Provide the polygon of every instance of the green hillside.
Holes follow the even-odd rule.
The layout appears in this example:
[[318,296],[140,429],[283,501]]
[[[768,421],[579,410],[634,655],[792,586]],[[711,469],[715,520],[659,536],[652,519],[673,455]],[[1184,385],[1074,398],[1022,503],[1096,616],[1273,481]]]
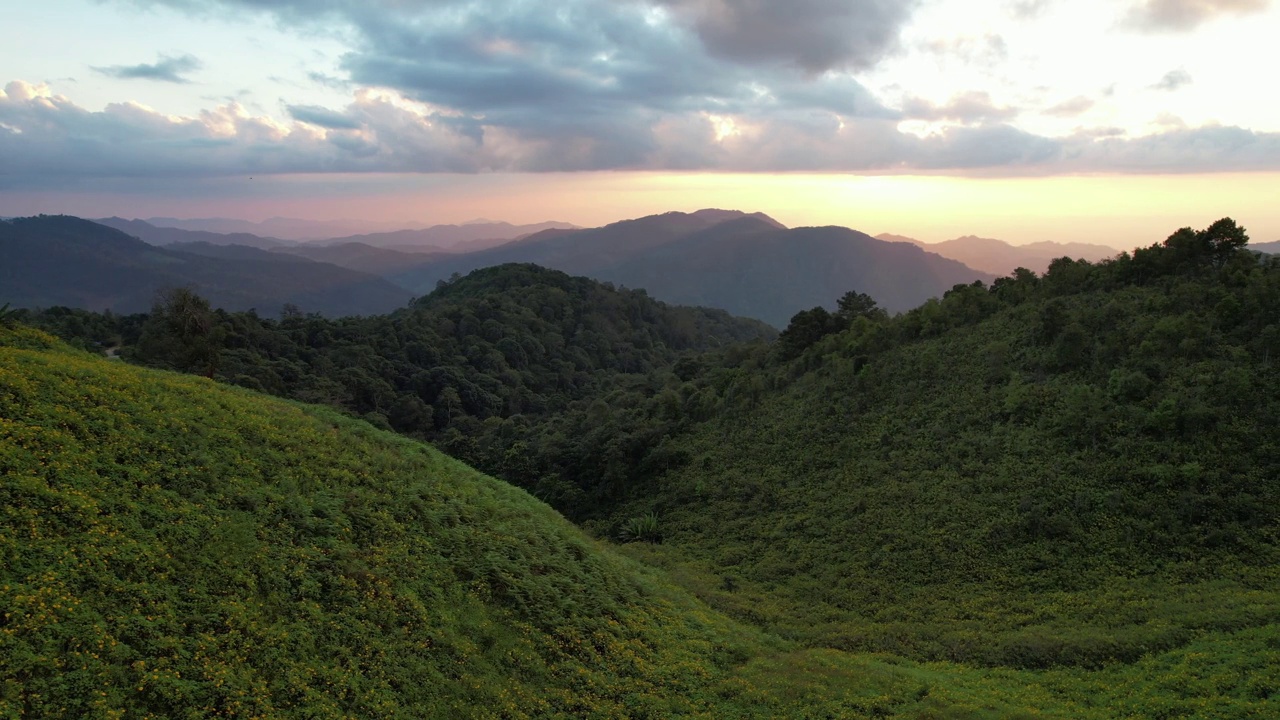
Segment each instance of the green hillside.
[[[1203,667],[1238,663],[1239,678],[1218,689],[1275,711],[1280,680],[1280,448],[1274,431],[1280,418],[1280,378],[1275,357],[1280,330],[1280,265],[1231,246],[1235,227],[1217,224],[1205,232],[1180,231],[1166,243],[1099,265],[1061,259],[1043,279],[1026,272],[986,286],[958,286],[943,299],[896,318],[857,315],[812,333],[812,318],[798,316],[762,368],[737,380],[754,382],[756,392],[720,393],[720,411],[676,440],[672,452],[687,458],[613,513],[613,527],[652,512],[665,542],[633,553],[670,570],[716,608],[809,645],[1008,668],[1115,672],[1199,645]],[[1182,711],[1166,716],[1244,717],[1241,708],[1218,715]]]
[[[924,678],[874,659],[801,651],[723,618],[646,570],[603,549],[532,497],[413,442],[323,409],[301,406],[194,378],[133,368],[65,348],[39,332],[0,328],[0,559],[0,717],[80,718],[85,717],[440,717],[728,717],[893,715],[973,706],[968,690],[933,698]],[[1005,703],[983,700],[1002,717]]]
[[[663,441],[667,428],[634,422],[630,432],[614,423],[594,423],[595,415],[625,410],[616,404],[596,405],[617,391],[650,386],[679,360],[705,351],[774,338],[777,332],[760,322],[731,316],[721,310],[671,306],[648,297],[643,291],[621,289],[531,265],[507,265],[479,270],[443,284],[411,306],[389,315],[334,319],[293,313],[276,320],[253,313],[203,312],[204,337],[175,339],[172,308],[150,316],[111,316],[58,308],[21,317],[80,345],[124,343],[123,358],[143,365],[211,374],[217,379],[296,400],[332,405],[388,429],[433,442],[453,456],[558,503],[561,512],[599,505],[610,491],[599,478],[622,479],[633,463]],[[584,458],[610,458],[625,447],[627,457],[611,459],[609,468],[587,466]],[[570,419],[563,429],[551,422],[556,417]]]
[[[965,285],[896,318],[852,292],[838,309],[800,312],[773,345],[731,343],[753,329],[720,315],[670,310],[643,297],[528,266],[497,268],[448,284],[410,310],[364,321],[220,314],[224,379],[302,398],[320,388],[335,405],[394,427],[407,416],[378,409],[413,398],[430,408],[415,431],[526,486],[597,536],[628,542],[617,548],[596,544],[527,494],[479,475],[423,446],[328,412],[196,379],[109,363],[19,331],[0,347],[0,461],[5,472],[4,605],[5,618],[0,716],[56,714],[40,697],[93,698],[89,677],[120,704],[151,698],[140,671],[159,656],[194,684],[127,712],[200,715],[218,675],[198,675],[198,658],[216,657],[262,715],[335,716],[1258,718],[1280,715],[1280,370],[1280,263],[1247,251],[1244,232],[1228,219],[1100,264],[1058,259],[1043,277],[1020,271],[991,285]],[[163,333],[162,320],[60,312],[31,317],[87,339],[113,332]],[[128,648],[77,675],[61,670],[95,632]],[[143,341],[125,355],[158,363]],[[281,652],[255,651],[277,637]]]

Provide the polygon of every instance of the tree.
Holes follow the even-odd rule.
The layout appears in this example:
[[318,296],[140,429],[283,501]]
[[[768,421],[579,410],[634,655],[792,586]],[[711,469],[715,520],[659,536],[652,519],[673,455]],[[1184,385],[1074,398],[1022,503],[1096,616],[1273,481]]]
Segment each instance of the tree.
[[858,317],[866,317],[873,320],[884,319],[887,315],[884,310],[879,308],[875,300],[867,294],[851,290],[843,295],[837,302],[837,315],[847,323]]
[[1249,238],[1243,227],[1238,226],[1233,219],[1227,217],[1215,222],[1206,229],[1198,233],[1202,238],[1216,267],[1222,267],[1233,253],[1246,246]]
[[188,287],[166,289],[159,292],[150,316],[143,328],[139,344],[139,354],[155,364],[186,372],[199,373],[212,378],[217,370],[219,358],[222,333],[215,329],[213,314],[208,302]]
[[791,320],[788,326],[779,336],[777,345],[782,359],[787,360],[797,357],[806,349],[825,336],[841,329],[839,320],[822,307],[816,307],[809,310],[798,312]]

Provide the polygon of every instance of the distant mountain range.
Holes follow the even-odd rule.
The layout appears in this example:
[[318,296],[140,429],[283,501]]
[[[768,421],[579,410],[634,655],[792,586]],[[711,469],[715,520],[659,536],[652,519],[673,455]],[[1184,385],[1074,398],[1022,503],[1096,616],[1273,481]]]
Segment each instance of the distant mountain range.
[[386,248],[383,236],[400,236],[400,240],[387,239],[390,245],[431,246],[448,247],[472,240],[509,240],[552,227],[575,228],[571,223],[549,222],[526,225],[514,225],[504,222],[474,221],[460,225],[408,225],[402,223],[355,220],[317,221],[278,217],[259,222],[221,218],[199,219],[181,219],[155,216],[144,221],[152,226],[224,234],[247,234],[293,241],[323,241],[328,245],[356,241]]
[[311,244],[274,248],[276,254],[297,256],[319,262],[329,263],[357,271],[383,276],[404,272],[410,269],[447,258],[451,254],[440,251],[404,251],[375,247],[357,241],[333,245],[319,245]]
[[[23,257],[12,262],[16,292],[0,300],[22,305],[68,305],[125,312],[147,309],[159,287],[191,285],[218,307],[275,313],[285,302],[328,315],[380,313],[403,305],[413,295],[425,295],[456,274],[509,263],[530,263],[631,288],[642,288],[655,298],[669,303],[711,307],[785,327],[797,312],[817,306],[834,307],[837,299],[851,289],[868,294],[890,313],[911,309],[959,284],[993,280],[996,275],[933,252],[936,246],[884,241],[844,227],[788,228],[765,214],[709,209],[690,213],[670,212],[588,229],[561,227],[562,223],[519,226],[506,223],[477,223],[359,236],[364,239],[308,243],[250,234],[158,227],[146,221],[109,218],[98,224],[67,217],[21,218],[10,225],[26,244]],[[541,230],[505,241],[493,237],[494,233],[520,233],[533,228]],[[460,251],[480,247],[471,252],[446,252],[439,249],[445,243]],[[967,239],[943,245],[951,249]]]
[[1271,254],[1280,254],[1280,241],[1272,241],[1274,242],[1250,243],[1249,247],[1256,251]]
[[488,223],[475,222],[462,225],[439,225],[422,229],[414,229],[334,238],[318,242],[324,245],[344,244],[356,242],[375,247],[400,250],[438,250],[447,249],[454,252],[471,252],[501,245],[516,239],[543,231],[573,229],[579,227],[568,223],[548,222],[526,225],[514,225],[506,222]]
[[109,217],[92,221],[118,230],[152,245],[165,246],[183,243],[203,242],[213,245],[238,245],[264,249],[283,247],[296,244],[296,242],[242,232],[226,233],[157,226],[147,221],[139,220],[128,220],[118,217]]
[[883,233],[875,237],[883,241],[912,243],[928,251],[959,261],[972,268],[1001,276],[1007,275],[1020,266],[1042,275],[1046,271],[1051,261],[1064,256],[1093,262],[1118,255],[1121,251],[1108,246],[1083,243],[1061,243],[1045,241],[1021,245],[1013,245],[1005,241],[969,235],[938,243],[927,243],[905,236]]
[[851,229],[835,227],[789,229],[766,215],[721,210],[704,210],[692,213],[668,213],[583,230],[550,230],[489,250],[458,255],[389,277],[417,294],[429,292],[439,281],[480,268],[512,262],[527,262],[647,291],[665,302],[717,307],[783,328],[797,311],[821,305],[833,308],[837,299],[849,290],[865,291],[891,312],[907,310],[959,284],[995,277],[910,245],[880,241]]
[[411,293],[375,276],[328,264],[245,246],[193,243],[174,248],[152,246],[115,228],[68,216],[39,216],[0,223],[0,302],[20,307],[48,307],[58,305],[129,313],[149,310],[159,289],[187,285],[209,299],[212,305],[229,310],[256,309],[265,314],[277,314],[285,304],[294,304],[304,311],[336,316],[386,313],[408,303]]

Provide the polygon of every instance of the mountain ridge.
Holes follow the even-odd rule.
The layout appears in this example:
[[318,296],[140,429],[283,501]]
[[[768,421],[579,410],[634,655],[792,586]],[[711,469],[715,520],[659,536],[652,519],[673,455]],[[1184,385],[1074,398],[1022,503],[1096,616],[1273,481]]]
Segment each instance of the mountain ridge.
[[146,243],[118,229],[70,216],[42,216],[11,220],[0,225],[0,289],[8,295],[2,300],[23,307],[45,307],[61,305],[126,313],[149,310],[159,290],[190,285],[217,306],[231,310],[255,309],[276,314],[286,305],[296,305],[307,311],[336,315],[388,312],[407,303],[411,294],[381,278],[329,264],[305,261],[246,246],[191,246],[196,253],[177,251]]
[[[853,230],[788,228],[764,214],[710,209],[692,213],[672,212],[621,221],[598,228],[564,231],[551,229],[493,249],[446,259],[391,278],[416,292],[426,292],[440,281],[481,267],[512,262],[529,262],[629,287],[643,288],[663,301],[722,308],[734,314],[755,317],[781,328],[795,313],[817,305],[832,307],[839,296],[853,288],[876,295],[891,312],[907,309],[956,285],[994,277],[916,248],[907,252]],[[715,273],[716,281],[710,285],[690,273],[693,262],[704,272]],[[765,263],[752,255],[767,249],[770,257]],[[823,242],[812,241],[816,235],[831,236]],[[869,267],[880,261],[888,263],[873,270]],[[768,235],[772,242],[760,243],[762,235]],[[822,281],[803,277],[808,272]],[[799,252],[817,253],[801,258]]]
[[1051,241],[1042,241],[1016,245],[997,239],[968,235],[937,243],[927,243],[910,237],[888,233],[875,236],[886,241],[911,243],[931,252],[959,261],[970,267],[998,275],[1010,274],[1018,267],[1024,267],[1037,273],[1044,273],[1052,261],[1061,257],[1097,261],[1116,256],[1121,251],[1109,246],[1079,242],[1062,243]]

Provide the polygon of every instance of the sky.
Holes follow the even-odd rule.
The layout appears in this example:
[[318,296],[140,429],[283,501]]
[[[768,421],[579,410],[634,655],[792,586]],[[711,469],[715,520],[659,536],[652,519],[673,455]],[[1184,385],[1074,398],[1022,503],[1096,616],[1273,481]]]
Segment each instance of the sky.
[[938,241],[970,233],[1022,243],[1043,240],[1098,242],[1124,248],[1158,241],[1176,229],[1234,216],[1257,241],[1280,240],[1280,106],[1268,75],[1280,62],[1280,4],[1269,0],[435,0],[46,0],[4,4],[0,65],[0,216],[63,212],[82,215],[395,220],[415,223],[462,222],[479,216],[523,223],[557,219],[592,226],[655,212],[720,207],[767,212],[788,225],[835,224]]

